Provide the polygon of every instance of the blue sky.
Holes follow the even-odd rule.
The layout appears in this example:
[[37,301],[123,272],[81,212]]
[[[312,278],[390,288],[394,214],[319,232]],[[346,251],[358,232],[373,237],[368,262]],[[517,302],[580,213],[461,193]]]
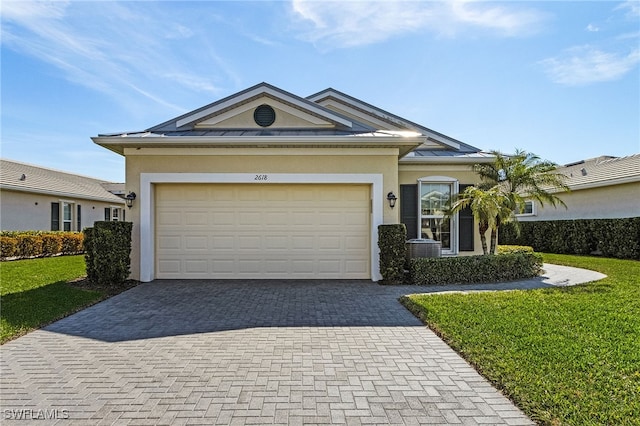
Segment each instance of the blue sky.
[[512,152],[519,147],[561,164],[602,155],[624,156],[640,152],[640,1],[502,2],[474,1],[424,2],[234,1],[36,2],[3,0],[1,7],[1,157],[115,181],[124,181],[124,158],[93,144],[89,137],[102,133],[141,130],[264,81],[303,97],[331,87],[437,131],[483,149]]

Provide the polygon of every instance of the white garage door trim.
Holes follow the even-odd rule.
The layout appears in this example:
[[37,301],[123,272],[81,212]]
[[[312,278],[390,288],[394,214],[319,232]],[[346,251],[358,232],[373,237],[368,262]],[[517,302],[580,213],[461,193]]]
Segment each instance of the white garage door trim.
[[141,173],[140,178],[140,192],[139,196],[141,213],[140,224],[140,281],[145,282],[153,281],[155,277],[155,240],[153,185],[164,183],[250,183],[258,185],[263,184],[281,184],[285,183],[294,184],[372,184],[372,194],[371,241],[371,275],[374,282],[382,279],[379,270],[378,226],[383,223],[383,174],[270,174],[251,174],[243,173],[231,174],[209,173]]

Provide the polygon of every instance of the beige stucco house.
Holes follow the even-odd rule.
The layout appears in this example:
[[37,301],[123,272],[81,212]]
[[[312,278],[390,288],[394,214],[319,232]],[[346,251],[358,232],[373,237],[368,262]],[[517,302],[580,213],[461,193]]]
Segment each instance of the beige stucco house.
[[125,220],[126,209],[124,199],[115,194],[123,190],[124,185],[29,164],[0,158],[0,230],[7,231],[82,231],[83,228],[93,226],[95,221],[112,220]]
[[[137,133],[98,135],[92,141],[126,157],[126,190],[138,195],[126,218],[133,221],[132,277],[141,280],[191,278],[323,278],[380,279],[377,225],[405,222],[411,239],[420,236],[441,241],[444,255],[481,254],[479,239],[469,211],[447,220],[441,211],[450,194],[478,180],[469,165],[492,159],[476,148],[330,88],[305,98],[263,83]],[[389,199],[397,197],[397,206]]]
[[527,201],[527,208],[523,215],[518,215],[518,221],[570,220],[577,219],[606,219],[640,217],[640,153],[631,156],[621,157],[603,156],[573,163],[558,167],[557,171],[567,176],[566,183],[572,191],[557,193],[566,205],[566,209],[562,206],[555,207],[547,205],[543,207],[533,201]]

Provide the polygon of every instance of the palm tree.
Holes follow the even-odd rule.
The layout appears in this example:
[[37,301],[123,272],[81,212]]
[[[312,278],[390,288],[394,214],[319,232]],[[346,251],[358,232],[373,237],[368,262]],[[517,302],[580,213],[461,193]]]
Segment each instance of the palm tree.
[[[489,164],[477,164],[472,167],[480,176],[483,182],[479,187],[488,188],[498,185],[507,198],[507,203],[512,212],[523,211],[526,199],[538,201],[543,208],[545,201],[555,207],[558,204],[567,208],[566,203],[553,193],[559,191],[569,192],[570,188],[565,184],[566,176],[561,173],[557,172],[557,165],[551,161],[542,160],[538,155],[517,149],[514,155],[505,155],[498,151],[490,151],[495,157],[494,162]],[[491,234],[492,252],[494,251],[497,240],[497,230],[507,217],[498,217],[498,224]],[[520,229],[516,225],[516,230]]]
[[[496,247],[496,233],[499,223],[509,221],[513,215],[513,209],[510,208],[509,199],[498,184],[488,189],[484,189],[474,186],[469,186],[461,193],[455,196],[452,203],[449,208],[448,215],[450,216],[458,212],[467,207],[470,207],[475,220],[478,224],[483,252],[485,254],[494,254]],[[487,247],[486,234],[487,229],[491,229],[491,247],[489,251]]]
[[569,192],[569,187],[565,184],[566,176],[556,170],[557,166],[555,163],[543,160],[538,155],[517,149],[514,155],[505,155],[498,151],[490,151],[495,157],[494,162],[489,164],[477,164],[472,167],[480,176],[483,182],[481,187],[488,188],[499,185],[508,197],[510,205],[514,211],[522,210],[526,199],[537,200],[543,207],[545,202],[555,207],[558,203],[566,208],[566,204],[552,192],[561,191]]

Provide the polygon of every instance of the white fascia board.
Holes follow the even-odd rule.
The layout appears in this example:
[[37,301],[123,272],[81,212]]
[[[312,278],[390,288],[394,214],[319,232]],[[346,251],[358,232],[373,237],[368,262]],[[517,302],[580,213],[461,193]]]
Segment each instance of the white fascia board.
[[95,143],[120,154],[124,154],[124,148],[165,147],[179,148],[184,147],[274,147],[282,146],[291,147],[306,147],[310,146],[321,147],[372,147],[405,147],[409,150],[413,149],[423,143],[425,137],[381,136],[310,136],[306,137],[296,136],[216,136],[210,137],[200,136],[194,137],[178,136],[176,137],[135,137],[131,138],[121,137],[100,137],[92,138]]
[[256,173],[140,173],[140,180],[139,198],[140,206],[140,281],[145,282],[153,281],[155,277],[155,203],[153,185],[167,183],[248,183],[258,185],[281,184],[371,184],[371,202],[372,206],[370,236],[370,260],[371,276],[373,281],[379,281],[383,278],[380,273],[378,238],[378,226],[383,224],[384,205],[383,194],[383,174],[288,174],[268,173],[269,181],[255,181]]
[[307,110],[333,121],[344,125],[348,127],[352,127],[352,122],[329,112],[324,109],[320,108],[301,102],[297,99],[286,96],[279,92],[269,87],[258,87],[255,89],[198,112],[187,116],[177,121],[175,126],[179,127],[193,122],[224,109],[245,101],[253,97],[264,94],[269,95],[277,99],[281,99],[302,109]]

